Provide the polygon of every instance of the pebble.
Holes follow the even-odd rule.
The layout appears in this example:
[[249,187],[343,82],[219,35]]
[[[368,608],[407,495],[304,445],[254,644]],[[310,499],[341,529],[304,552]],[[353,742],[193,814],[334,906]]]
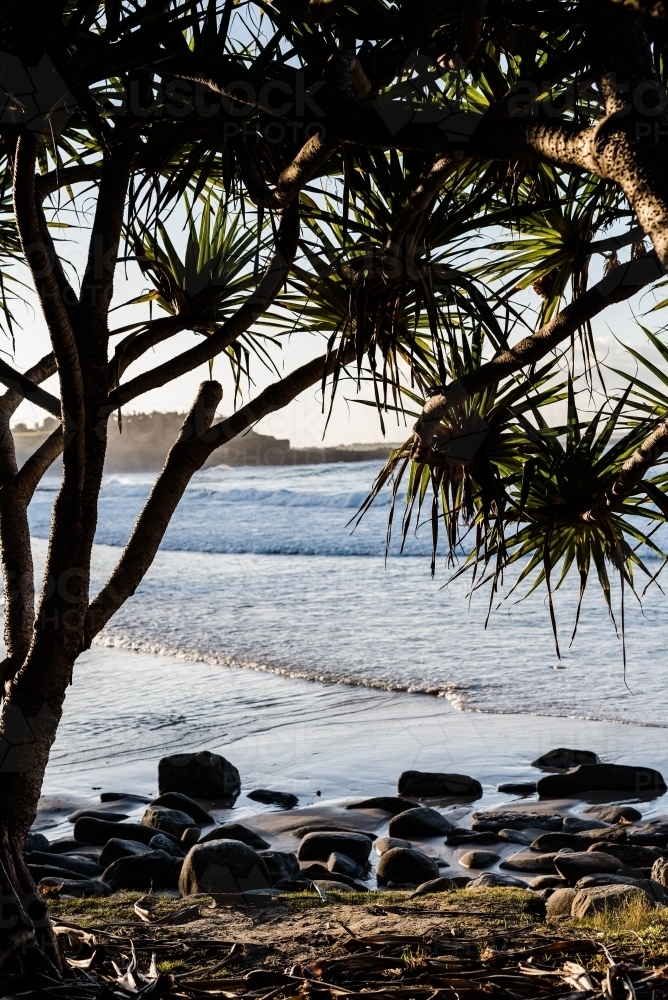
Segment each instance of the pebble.
[[251,800],[270,805],[276,805],[283,809],[288,810],[292,809],[298,805],[299,801],[298,797],[291,793],[276,791],[265,789],[257,789],[248,793],[247,797]]

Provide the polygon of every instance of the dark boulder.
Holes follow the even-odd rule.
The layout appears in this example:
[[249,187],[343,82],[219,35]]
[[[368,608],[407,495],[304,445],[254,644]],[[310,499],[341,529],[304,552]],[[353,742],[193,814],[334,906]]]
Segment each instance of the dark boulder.
[[224,824],[216,826],[205,835],[200,838],[199,842],[204,843],[216,840],[230,840],[239,841],[258,851],[266,850],[270,848],[270,844],[262,838],[259,834],[243,825],[238,823],[232,824]]
[[624,824],[620,825],[600,827],[596,828],[582,829],[578,832],[578,836],[587,841],[592,842],[604,839],[620,843],[626,843],[628,826]]
[[143,855],[149,852],[153,849],[159,849],[159,847],[153,848],[149,845],[143,844],[137,841],[125,840],[118,838],[111,838],[105,845],[102,850],[99,860],[104,869],[108,868],[113,862],[123,857]]
[[318,881],[337,882],[346,884],[348,888],[357,889],[362,886],[362,891],[367,891],[367,889],[359,879],[340,873],[336,873],[330,870],[326,865],[316,862],[302,867],[300,871],[300,878],[307,878],[314,882]]
[[102,810],[96,810],[88,808],[81,808],[70,814],[67,818],[69,822],[74,823],[82,817],[90,817],[105,820],[111,822],[121,822],[127,819],[128,813],[106,811]]
[[549,852],[555,852],[567,848],[571,848],[575,850],[587,850],[590,842],[574,834],[569,834],[557,832],[542,834],[531,843],[531,849],[536,851]]
[[100,796],[100,802],[114,802],[124,800],[137,803],[147,804],[151,801],[149,797],[132,793],[112,792],[102,792]]
[[497,833],[498,839],[506,842],[529,846],[534,842],[535,838],[533,834],[520,830],[509,828],[501,828]]
[[274,851],[269,850],[260,852],[269,874],[272,886],[274,886],[280,881],[288,879],[294,879],[298,877],[300,872],[300,866],[296,854],[289,852]]
[[455,827],[448,819],[435,809],[424,807],[415,807],[393,816],[389,823],[388,832],[391,837],[405,837],[416,836],[431,837],[448,833]]
[[291,793],[276,791],[265,789],[257,789],[248,793],[248,798],[254,801],[269,805],[276,805],[285,810],[289,810],[298,805],[299,800],[297,796]]
[[129,840],[135,840],[147,845],[155,833],[155,828],[140,824],[124,823],[114,823],[87,817],[83,817],[76,822],[74,828],[75,848],[82,843],[100,846],[104,845],[110,839],[115,838]]
[[212,816],[195,801],[187,795],[178,792],[172,791],[160,795],[149,804],[152,806],[160,806],[172,810],[177,810],[182,812],[191,817],[196,825],[204,826],[211,825],[215,822]]
[[471,843],[480,845],[487,844],[498,843],[499,837],[497,833],[493,832],[474,831],[463,828],[456,828],[448,832],[445,842],[450,846],[456,846]]
[[451,891],[457,889],[458,887],[454,879],[446,877],[438,877],[440,878],[430,880],[419,885],[409,898],[430,894],[436,894]]
[[161,833],[157,833],[150,841],[148,847],[152,850],[162,850],[169,854],[176,859],[183,859],[186,855],[187,849],[179,843],[174,842],[172,838]]
[[400,838],[382,837],[373,842],[373,848],[378,855],[381,855],[394,848],[400,847],[403,848],[410,849],[414,846],[411,842]]
[[114,890],[125,889],[136,890],[177,888],[181,862],[160,850],[120,858],[112,863],[103,873],[102,880]]
[[348,810],[361,809],[376,809],[388,813],[393,816],[415,807],[418,803],[407,798],[399,796],[377,796],[356,802],[347,804],[345,808]]
[[34,851],[24,854],[24,859],[29,866],[40,865],[53,865],[57,863],[59,868],[65,869],[83,876],[94,877],[102,873],[104,867],[88,859],[69,855],[54,856],[51,852],[41,851]]
[[621,864],[638,868],[651,868],[656,861],[664,855],[661,848],[645,845],[622,844],[606,841],[594,842],[589,848],[588,852],[604,852],[619,859]]
[[483,888],[507,887],[514,888],[527,889],[526,883],[520,879],[512,876],[508,876],[495,872],[485,872],[468,882],[466,889],[473,890]]
[[557,875],[540,875],[531,879],[528,884],[532,889],[541,890],[548,888],[556,889],[565,887],[568,885],[567,881],[563,876]]
[[352,829],[348,827],[340,826],[333,823],[314,823],[308,824],[298,827],[291,831],[291,835],[296,838],[302,838],[310,833],[317,832],[332,832],[351,833],[357,835],[363,836],[373,842],[375,835],[366,831]]
[[60,854],[70,852],[77,852],[81,850],[82,844],[89,844],[93,842],[83,841],[72,838],[59,838],[51,842],[49,846],[49,853]]
[[36,865],[28,864],[28,869],[33,879],[36,883],[40,881],[44,878],[52,877],[72,881],[86,880],[86,876],[67,868],[65,864],[51,865]]
[[637,844],[645,844],[659,846],[663,847],[668,846],[668,822],[659,820],[640,825],[626,826],[627,842]]
[[563,748],[556,748],[542,755],[532,762],[532,766],[539,768],[552,769],[568,770],[579,765],[595,765],[599,763],[599,757],[592,751]]
[[398,781],[398,792],[400,796],[414,796],[420,798],[438,798],[451,797],[480,798],[482,794],[482,787],[479,781],[469,776],[453,773],[425,772],[409,770],[402,773]]
[[500,865],[501,869],[539,874],[556,874],[555,859],[557,855],[553,853],[543,854],[538,854],[527,852],[519,852],[505,858]]
[[386,885],[391,882],[396,885],[401,884],[407,884],[420,885],[425,882],[433,880],[439,877],[439,870],[435,860],[417,849],[393,848],[382,855],[378,863],[376,874],[378,885]]
[[343,853],[361,865],[365,865],[371,852],[372,842],[369,838],[356,833],[328,832],[312,832],[305,835],[299,846],[298,855],[300,861],[327,861],[331,853]]
[[51,847],[50,843],[45,835],[41,833],[32,831],[27,834],[23,848],[24,852],[36,851],[49,852]]
[[552,814],[507,810],[490,810],[482,812],[473,813],[472,820],[472,826],[474,830],[497,831],[506,828],[536,828],[548,830],[561,830],[563,822],[563,816],[559,814]]
[[633,823],[642,819],[642,815],[638,810],[631,806],[625,805],[593,805],[584,809],[584,813],[593,815],[604,822],[612,824],[627,823]]
[[248,890],[269,888],[271,883],[269,873],[263,857],[246,844],[240,841],[221,839],[198,844],[192,847],[184,860],[179,881],[179,887],[182,897],[201,893],[232,893],[237,894]]
[[600,830],[605,828],[605,824],[602,825],[600,818],[596,818],[588,819],[584,817],[568,815],[564,819],[562,832],[567,833],[577,833],[582,831],[595,830]]
[[621,866],[618,858],[603,852],[585,851],[587,852],[562,853],[555,856],[554,865],[559,874],[573,884],[587,875],[602,873],[616,873]]
[[536,782],[507,782],[498,785],[497,790],[502,793],[507,794],[523,796],[531,795],[536,792]]
[[479,850],[474,850],[467,852],[458,859],[458,863],[462,866],[471,869],[483,869],[491,866],[500,860],[499,855],[489,851]]
[[581,764],[563,773],[547,775],[538,780],[537,789],[540,796],[546,798],[555,798],[568,797],[592,791],[611,791],[646,796],[656,796],[665,793],[667,789],[663,776],[657,771],[651,768],[614,764]]
[[170,835],[179,840],[185,831],[195,826],[195,822],[191,816],[179,810],[172,809],[161,806],[148,805],[140,824]]
[[97,880],[86,879],[74,881],[55,877],[46,877],[41,879],[38,886],[40,890],[44,889],[57,890],[59,896],[61,895],[81,898],[94,896],[99,897],[111,895],[114,890],[104,882]]
[[235,798],[240,793],[240,778],[238,770],[222,756],[206,751],[195,753],[176,754],[160,759],[158,767],[158,781],[160,795],[173,791],[193,796],[199,799],[224,799]]
[[347,876],[351,878],[356,879],[363,875],[363,867],[346,855],[339,852],[332,852],[329,857],[327,864],[328,870],[334,873]]

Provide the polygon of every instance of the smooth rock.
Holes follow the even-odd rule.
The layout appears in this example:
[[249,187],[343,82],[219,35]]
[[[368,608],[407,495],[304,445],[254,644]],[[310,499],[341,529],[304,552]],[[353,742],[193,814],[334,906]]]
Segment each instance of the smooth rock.
[[60,854],[70,852],[79,852],[82,847],[82,842],[73,838],[59,838],[59,839],[52,841],[49,846],[49,853]]
[[215,827],[205,835],[200,838],[199,842],[204,843],[215,840],[221,840],[225,839],[239,841],[258,851],[262,850],[266,850],[270,848],[270,844],[256,832],[239,823],[223,824]]
[[237,893],[252,889],[261,889],[270,887],[271,880],[263,857],[246,844],[240,841],[223,839],[200,843],[192,847],[184,860],[179,881],[179,887],[182,897],[202,892],[207,893]]
[[587,850],[589,843],[586,839],[582,838],[575,834],[558,833],[548,833],[542,834],[531,843],[531,849],[536,851],[551,852],[555,852],[567,847],[576,850]]
[[503,841],[522,845],[529,846],[533,843],[535,839],[533,835],[520,830],[516,830],[511,828],[502,828],[497,833],[498,838]]
[[215,822],[212,816],[195,801],[187,795],[179,792],[171,791],[160,795],[149,804],[152,806],[160,806],[172,810],[177,810],[191,817],[196,825],[204,826],[211,825]]
[[527,796],[536,792],[536,783],[528,781],[526,782],[508,782],[497,785],[497,790],[502,793],[507,794],[523,796]]
[[273,851],[270,850],[261,852],[261,855],[268,871],[272,886],[276,885],[279,881],[298,878],[300,871],[300,865],[296,854],[289,852]]
[[179,810],[170,809],[162,806],[148,805],[140,824],[149,827],[164,833],[170,834],[179,840],[185,830],[193,827],[195,823],[191,816]]
[[421,885],[425,882],[439,878],[439,870],[435,860],[417,849],[399,848],[393,848],[382,855],[378,863],[376,874],[378,885],[386,885],[390,882],[396,884],[410,884]]
[[332,872],[338,874],[345,875],[351,878],[356,879],[363,875],[363,868],[352,859],[346,855],[339,852],[332,852],[329,857],[327,863],[327,868]]
[[160,759],[158,767],[158,781],[160,795],[172,791],[179,792],[200,799],[212,800],[235,798],[240,793],[240,777],[237,768],[220,755],[205,751],[195,753],[176,754]]
[[400,796],[414,796],[420,798],[440,798],[452,796],[470,798],[480,798],[482,794],[482,787],[479,781],[466,775],[452,773],[428,772],[411,770],[401,773],[398,782],[398,792]]
[[598,791],[631,792],[636,795],[655,796],[665,793],[667,789],[663,776],[657,771],[651,768],[614,764],[581,764],[561,774],[549,774],[539,779],[537,789],[540,796],[546,798],[555,798],[570,797],[585,792]]
[[389,823],[388,832],[391,837],[422,836],[431,837],[447,833],[454,828],[453,824],[434,808],[423,807],[415,807],[393,816]]
[[418,803],[410,799],[398,796],[376,796],[358,802],[350,803],[345,806],[346,810],[363,809],[376,809],[395,815],[415,807]]
[[51,847],[50,843],[45,835],[41,833],[32,831],[27,834],[23,848],[24,852],[38,851],[49,852]]
[[661,848],[644,845],[635,845],[621,844],[605,841],[593,843],[588,849],[589,852],[600,851],[611,855],[619,859],[622,864],[640,868],[651,868],[655,861],[663,856]]
[[476,830],[498,831],[505,828],[524,828],[528,827],[549,830],[561,830],[563,822],[563,816],[559,814],[553,814],[507,810],[491,810],[482,812],[474,812],[472,818],[472,828]]
[[492,888],[497,887],[505,887],[527,889],[526,883],[519,879],[511,876],[507,876],[494,872],[485,872],[473,879],[467,884],[466,889]]
[[58,889],[58,896],[68,896],[80,898],[96,896],[99,897],[111,895],[114,890],[107,884],[101,881],[93,880],[78,880],[74,881],[56,878],[57,877],[46,877],[40,880],[38,887],[40,890],[48,888],[51,889]]
[[158,850],[122,857],[111,863],[102,876],[102,880],[115,890],[124,889],[136,889],[141,890],[150,888],[159,889],[176,888],[180,867],[182,863],[163,851]]
[[332,879],[314,879],[311,885],[317,886],[326,894],[327,892],[334,891],[349,893],[353,889],[356,891],[368,891],[366,886],[362,885],[352,887],[346,883]]
[[573,853],[556,855],[554,863],[557,871],[572,883],[587,875],[601,873],[615,873],[620,867],[619,859],[607,853],[586,851]]
[[291,793],[276,791],[265,789],[257,789],[248,793],[247,797],[254,801],[269,805],[276,805],[288,811],[298,805],[299,800],[297,796]]
[[445,842],[450,846],[456,846],[469,843],[480,844],[487,844],[498,843],[499,837],[497,833],[492,832],[474,831],[463,828],[455,828],[447,834]]
[[87,877],[77,872],[67,868],[64,864],[54,865],[34,865],[28,864],[28,869],[34,881],[38,883],[44,878],[52,877],[72,881],[77,881],[86,880]]
[[642,815],[638,810],[631,806],[617,805],[591,805],[584,809],[584,813],[592,815],[603,821],[611,824],[626,823],[633,823],[642,819]]
[[602,840],[612,841],[618,843],[627,843],[627,834],[628,826],[622,825],[609,826],[585,829],[580,830],[577,835],[583,840],[591,843]]
[[415,897],[430,894],[434,894],[451,891],[458,887],[452,878],[440,877],[420,884],[417,888],[409,897],[411,899]]
[[147,845],[155,833],[155,828],[140,824],[124,823],[114,823],[87,817],[83,817],[75,823],[74,829],[75,847],[83,843],[102,846],[110,839],[115,838],[129,840],[136,840]]
[[67,816],[68,821],[74,824],[80,817],[90,817],[105,820],[111,822],[121,822],[128,818],[128,813],[97,810],[86,808],[81,808]]
[[596,830],[600,830],[604,828],[601,824],[600,818],[594,819],[589,819],[582,817],[569,815],[564,818],[562,829],[562,833],[578,833],[583,831]]
[[572,902],[571,915],[577,919],[583,919],[605,910],[619,910],[640,902],[650,906],[654,903],[645,891],[636,886],[608,884],[578,890]]
[[554,889],[567,887],[567,880],[558,875],[540,875],[531,879],[528,884],[533,889],[540,890],[548,888]]
[[118,838],[111,838],[105,845],[100,854],[100,863],[104,869],[108,868],[113,862],[123,857],[134,856],[145,854],[154,849],[159,849],[159,845],[154,848],[149,844],[143,844],[137,841],[125,840]]
[[306,877],[312,881],[323,880],[331,882],[339,881],[345,883],[349,889],[358,889],[362,886],[362,891],[367,891],[367,887],[358,879],[343,874],[331,872],[326,865],[317,862],[303,866],[300,871],[300,878]]
[[314,832],[306,834],[299,845],[298,854],[299,861],[326,861],[331,853],[344,853],[362,866],[367,863],[371,850],[372,841],[368,838],[359,834],[325,831],[327,832]]
[[149,842],[148,847],[152,850],[162,850],[171,855],[173,858],[182,860],[186,856],[187,850],[178,843],[174,842],[171,837],[158,832]]
[[563,748],[556,748],[542,755],[532,762],[532,766],[539,768],[553,768],[557,769],[568,770],[578,765],[595,765],[599,763],[599,757],[592,751]]
[[179,842],[185,850],[186,852],[200,840],[201,831],[201,827],[194,827],[190,826],[183,830]]
[[572,905],[576,895],[576,890],[572,888],[564,887],[554,889],[546,901],[546,915],[547,919],[562,916],[570,916]]
[[541,854],[518,852],[506,858],[501,862],[500,867],[507,870],[541,874],[557,874],[555,864],[556,853]]
[[63,856],[64,855],[54,856],[51,852],[43,851],[34,851],[24,854],[24,859],[29,866],[40,865],[48,865],[53,866],[57,857],[59,861],[58,867],[84,876],[93,877],[100,875],[104,868],[89,859],[69,855]]
[[489,851],[477,850],[473,850],[467,852],[458,859],[458,863],[462,866],[471,869],[483,869],[491,866],[499,860],[499,855]]
[[291,835],[296,838],[302,838],[310,833],[321,832],[331,832],[352,834],[366,837],[371,842],[375,839],[375,835],[366,831],[355,830],[348,827],[340,826],[333,823],[329,824],[320,823],[318,824],[310,824],[301,826],[291,831]]
[[102,792],[100,796],[100,802],[114,802],[124,800],[138,803],[147,804],[151,801],[149,797],[132,793],[114,792]]
[[627,841],[631,843],[652,845],[664,847],[668,845],[668,822],[659,820],[640,825],[625,826]]
[[373,848],[378,855],[381,855],[394,848],[402,848],[411,849],[414,845],[409,841],[398,838],[386,837],[381,837],[373,842]]

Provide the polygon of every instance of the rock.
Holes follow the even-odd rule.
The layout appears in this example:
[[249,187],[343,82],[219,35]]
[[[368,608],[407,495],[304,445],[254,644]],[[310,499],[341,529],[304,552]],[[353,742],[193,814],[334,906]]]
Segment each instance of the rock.
[[638,826],[636,825],[624,827],[627,837],[627,842],[638,844],[644,844],[660,846],[664,847],[668,845],[668,822],[664,821],[654,821]]
[[466,829],[455,828],[448,833],[446,837],[446,843],[450,846],[457,846],[464,843],[485,844],[497,843],[499,839],[498,834],[493,832],[486,832],[474,831]]
[[82,880],[72,881],[64,880],[53,877],[47,877],[40,880],[38,887],[40,891],[44,889],[57,890],[58,896],[68,896],[81,898],[95,896],[99,897],[111,895],[114,890],[107,884],[101,881],[93,880]]
[[152,850],[162,850],[169,854],[174,858],[182,860],[186,856],[187,850],[183,847],[172,840],[172,838],[161,833],[157,833],[149,842],[148,847]]
[[532,766],[539,768],[551,768],[564,770],[568,770],[578,765],[596,765],[600,762],[598,756],[593,752],[585,750],[578,750],[563,748],[557,748],[544,754],[532,762]]
[[201,829],[198,827],[187,827],[182,833],[180,839],[180,843],[186,850],[186,851],[200,840]]
[[619,859],[607,853],[586,851],[567,854],[556,854],[554,863],[557,871],[572,883],[587,875],[601,873],[615,873],[620,867]]
[[276,791],[265,789],[258,789],[249,792],[247,797],[252,800],[269,805],[276,805],[288,811],[298,805],[299,800],[297,796],[291,793]]
[[392,817],[389,824],[388,831],[390,836],[422,836],[431,837],[444,834],[454,829],[453,824],[435,809],[423,806],[409,809]]
[[327,831],[328,832],[314,832],[306,834],[299,845],[298,856],[300,861],[322,860],[326,861],[331,853],[343,853],[361,865],[366,864],[370,855],[372,843],[370,839],[359,834]]
[[82,847],[82,842],[71,838],[60,838],[50,843],[49,853],[56,854],[61,854],[69,852],[80,852]]
[[281,881],[294,879],[298,877],[300,872],[300,866],[296,854],[289,852],[272,851],[271,850],[260,853],[268,871],[272,886],[274,886]]
[[327,864],[328,870],[334,873],[345,875],[351,878],[356,879],[363,875],[363,868],[346,855],[339,852],[332,852],[329,857]]
[[216,840],[230,840],[239,841],[258,851],[265,850],[270,848],[270,844],[254,831],[241,824],[235,823],[216,826],[199,840],[200,844]]
[[536,792],[536,783],[528,781],[526,782],[508,782],[497,785],[497,790],[502,793],[507,794],[525,796],[530,795]]
[[51,852],[41,851],[34,851],[24,854],[24,859],[29,866],[42,865],[55,865],[57,857],[59,861],[58,867],[78,874],[83,876],[94,877],[102,873],[104,867],[88,859],[66,855],[54,856]]
[[486,872],[471,880],[467,885],[466,889],[472,889],[502,887],[507,887],[527,889],[526,883],[519,879],[511,876],[507,876],[494,872]]
[[594,819],[588,819],[578,816],[566,816],[563,822],[562,833],[578,833],[582,831],[586,831],[595,829],[600,831],[603,827],[601,825],[600,818]]
[[213,817],[195,801],[187,795],[178,792],[172,791],[163,794],[159,796],[150,803],[151,806],[160,806],[172,810],[177,810],[191,817],[195,824],[202,826],[212,825],[214,821]]
[[589,852],[603,852],[618,858],[622,864],[640,868],[651,868],[656,861],[663,856],[659,847],[621,844],[604,841],[593,843],[588,849]]
[[577,919],[583,919],[605,910],[619,910],[638,903],[652,905],[650,898],[646,892],[637,886],[613,884],[609,884],[578,890],[572,902],[571,915]]
[[246,844],[240,841],[223,839],[200,843],[191,848],[184,861],[179,882],[179,887],[182,897],[202,892],[209,893],[238,893],[246,890],[268,888],[271,880],[265,861],[259,854]]
[[528,853],[518,852],[506,858],[501,862],[500,867],[507,870],[531,873],[550,874],[556,874],[555,862],[556,854],[550,853],[541,855],[532,853]]
[[158,850],[122,857],[111,863],[102,876],[102,880],[115,890],[124,889],[165,889],[177,887],[180,868],[182,863],[163,851]]
[[81,808],[67,816],[68,821],[74,824],[80,817],[90,817],[105,820],[111,822],[121,822],[127,818],[127,813],[97,810],[86,808]]
[[603,885],[633,885],[643,890],[654,902],[665,903],[666,894],[663,886],[653,879],[635,878],[619,874],[601,874],[589,876],[580,879],[576,884],[574,889],[578,890]]
[[37,832],[29,832],[26,837],[23,850],[26,852],[36,851],[49,852],[51,845],[47,838],[44,834]]
[[373,841],[373,847],[377,854],[381,855],[394,848],[402,848],[411,849],[414,845],[409,841],[398,838],[387,837],[383,837]]
[[547,888],[551,888],[553,889],[567,887],[567,880],[558,875],[539,875],[529,881],[529,885],[532,889],[541,890]]
[[401,796],[414,796],[418,798],[440,798],[452,796],[470,798],[480,798],[482,794],[482,787],[479,781],[469,776],[451,773],[411,771],[402,772],[398,781],[398,791]]
[[668,859],[662,858],[656,860],[653,864],[651,872],[651,878],[657,882],[662,886],[668,888]]
[[593,805],[584,809],[585,814],[590,814],[607,823],[613,824],[624,823],[632,823],[642,819],[642,814],[636,809],[631,806],[615,805]]
[[124,823],[114,823],[88,817],[83,817],[74,824],[75,849],[83,843],[102,846],[110,839],[115,838],[129,840],[135,840],[147,845],[155,833],[155,828],[140,824]]
[[334,879],[314,879],[311,884],[318,887],[324,892],[336,891],[348,893],[353,889],[356,891],[368,891],[367,887],[360,883],[359,886],[352,887],[348,884]]
[[388,813],[393,816],[415,807],[418,803],[410,799],[398,796],[377,796],[353,803],[349,803],[344,807],[348,810],[359,809],[377,809]]
[[563,822],[563,816],[559,814],[546,814],[542,813],[504,810],[490,810],[483,812],[474,812],[472,818],[472,827],[476,830],[498,831],[505,828],[520,828],[533,827],[548,830],[561,830]]
[[666,792],[667,787],[661,773],[651,768],[612,764],[581,764],[561,774],[549,774],[538,780],[537,789],[540,796],[546,798],[555,798],[568,797],[585,792],[598,791],[631,792],[635,795],[660,795]]
[[458,887],[452,878],[440,877],[420,884],[417,888],[409,897],[409,900],[417,896],[440,893],[454,890]]
[[603,839],[620,843],[627,843],[627,831],[628,827],[625,825],[617,825],[594,828],[580,830],[577,834],[583,841],[588,841],[592,843]]
[[105,845],[100,855],[100,863],[104,869],[108,868],[113,862],[121,858],[131,856],[136,856],[148,853],[153,849],[160,849],[158,844],[157,848],[152,848],[151,844],[146,845],[137,841],[125,840],[118,838],[111,838]]
[[194,826],[194,821],[191,816],[179,810],[170,809],[162,806],[148,805],[140,824],[171,835],[178,839],[180,839],[185,830]]
[[529,846],[533,843],[535,839],[533,835],[522,831],[509,828],[503,828],[498,831],[497,835],[500,840],[512,843],[516,843],[522,845]]
[[499,860],[499,855],[489,851],[477,850],[473,850],[467,852],[458,859],[458,863],[462,866],[471,869],[481,869],[489,867],[494,864]]
[[238,770],[222,756],[206,751],[195,753],[176,754],[160,759],[158,767],[158,780],[160,796],[169,791],[181,792],[199,799],[223,799],[236,798],[240,791],[240,778]]
[[312,824],[301,826],[290,832],[292,836],[300,839],[310,833],[321,832],[333,832],[359,835],[366,837],[371,842],[375,839],[375,835],[365,831],[355,830],[348,827],[339,826],[335,824]]
[[555,833],[545,833],[536,838],[531,844],[532,850],[539,851],[555,852],[568,847],[577,850],[587,850],[589,842],[575,834]]
[[570,916],[573,901],[576,895],[576,889],[564,887],[562,888],[555,888],[549,897],[546,902],[546,917],[551,918],[563,916]]
[[412,848],[393,848],[382,855],[378,863],[376,874],[378,885],[386,885],[390,882],[396,884],[411,884],[420,885],[427,881],[431,881],[439,877],[438,865],[434,859],[429,857],[419,850]]
[[346,884],[349,889],[357,889],[361,886],[365,892],[367,889],[362,882],[357,879],[341,873],[335,873],[329,870],[327,866],[317,862],[302,867],[300,871],[300,878],[306,877],[312,881],[322,880],[332,882],[338,881]]
[[43,879],[50,877],[63,880],[74,881],[86,880],[86,876],[66,868],[65,865],[32,865],[28,864],[28,869],[34,881],[37,883]]
[[100,802],[114,802],[122,800],[145,804],[149,804],[151,800],[146,796],[131,793],[113,792],[103,792],[100,796]]

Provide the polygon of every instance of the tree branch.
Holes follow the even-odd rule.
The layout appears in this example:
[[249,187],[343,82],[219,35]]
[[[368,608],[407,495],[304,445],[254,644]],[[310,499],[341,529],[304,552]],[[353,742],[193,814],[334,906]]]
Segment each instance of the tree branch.
[[480,45],[483,24],[487,0],[465,0],[464,13],[456,44],[456,55],[466,67],[476,54]]
[[[24,399],[40,407],[60,420],[62,415],[62,409],[60,401],[49,392],[41,388],[26,374],[22,374],[14,369],[4,360],[0,359],[0,383],[6,386],[12,395],[12,404],[14,396],[18,398],[15,408]],[[42,377],[47,378],[56,371],[55,359],[53,353],[38,364],[48,369],[48,373]],[[9,398],[7,393],[0,401],[1,405]],[[48,358],[52,362],[48,365],[44,364]]]

